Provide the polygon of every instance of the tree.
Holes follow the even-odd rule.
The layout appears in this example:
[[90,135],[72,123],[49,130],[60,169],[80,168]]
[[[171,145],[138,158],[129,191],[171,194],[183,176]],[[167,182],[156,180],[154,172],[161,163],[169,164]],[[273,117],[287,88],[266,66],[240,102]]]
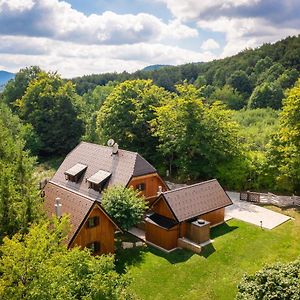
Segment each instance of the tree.
[[110,94],[116,85],[118,83],[110,82],[104,86],[98,86],[93,90],[86,93],[82,96],[82,100],[79,105],[80,107],[80,118],[84,121],[85,125],[85,132],[82,138],[83,140],[91,142],[98,142],[98,136],[96,132],[96,124],[97,114],[105,100]]
[[273,164],[278,167],[279,173],[277,179],[278,184],[284,189],[294,192],[295,191],[300,192],[300,80],[299,78],[294,87],[288,91],[287,96],[283,101],[283,107],[279,120],[280,126],[278,134],[273,138],[272,145],[270,149],[270,156]]
[[75,248],[68,250],[64,242],[69,228],[67,218],[63,217],[61,220],[45,221],[31,227],[28,234],[22,237],[19,233],[10,239],[6,237],[3,244],[0,248],[0,271],[1,275],[0,280],[0,298],[4,300],[14,299],[19,300],[24,299],[28,300],[45,299],[85,299],[95,300],[100,299],[133,299],[126,289],[128,282],[125,278],[117,274],[114,268],[114,261],[113,256],[105,256],[93,257],[87,249],[82,250]]
[[216,174],[216,168],[222,161],[227,160],[236,155],[238,151],[237,124],[232,121],[230,112],[220,102],[216,102],[209,106],[204,105],[198,90],[194,86],[186,84],[176,86],[178,95],[174,99],[155,109],[155,119],[151,121],[153,135],[159,138],[159,143],[158,149],[168,163],[170,172],[186,179],[210,178]]
[[274,109],[280,109],[282,105],[282,100],[284,96],[282,88],[276,83],[273,83],[265,82],[255,88],[249,100],[248,107],[251,108],[263,108],[270,107]]
[[41,144],[41,154],[63,154],[71,150],[78,142],[83,132],[83,126],[82,122],[78,117],[78,112],[74,106],[76,95],[74,87],[70,82],[65,82],[55,73],[40,73],[36,79],[30,82],[25,94],[19,102],[20,112],[21,118],[26,122],[32,125],[40,140]]
[[286,70],[281,74],[277,80],[278,84],[284,89],[285,89],[289,88],[293,86],[297,80],[299,76],[299,72],[297,70],[293,69],[290,69]]
[[212,101],[217,100],[219,100],[226,104],[228,108],[236,110],[242,109],[246,104],[246,102],[241,94],[240,94],[236,91],[230,86],[225,84],[222,88],[218,88],[211,94],[210,98]]
[[25,92],[31,81],[37,78],[38,74],[43,71],[37,66],[33,66],[22,69],[16,74],[15,78],[10,80],[6,85],[2,95],[3,102],[10,106],[11,109],[15,110],[16,108],[16,103],[15,103],[17,99],[21,99]]
[[151,136],[149,123],[154,117],[154,108],[160,105],[161,101],[166,101],[170,98],[170,94],[163,89],[156,86],[149,80],[135,80],[131,81],[126,81],[117,86],[107,98],[101,107],[97,119],[97,130],[101,142],[106,144],[107,140],[111,138],[118,142],[121,147],[130,150],[139,152],[148,159],[153,159],[156,145],[157,145],[157,139]]
[[255,300],[274,299],[291,300],[295,300],[300,299],[300,261],[298,259],[294,262],[286,264],[278,263],[274,265],[266,267],[252,275],[245,275],[242,280],[242,281],[238,286],[238,292],[236,298],[238,300],[252,299]]
[[239,70],[237,70],[229,77],[228,82],[231,86],[239,92],[247,96],[248,96],[251,94],[252,88],[251,82],[248,76],[245,71]]
[[19,231],[23,233],[27,231],[29,225],[39,219],[41,212],[41,202],[37,188],[37,184],[34,173],[35,159],[29,156],[28,152],[24,150],[25,142],[23,139],[23,127],[18,118],[14,116],[5,105],[0,104],[0,167],[1,171],[0,182],[0,238],[6,235],[10,236]]
[[143,196],[141,196],[140,192],[131,188],[126,188],[122,186],[114,186],[104,191],[101,203],[104,208],[118,223],[123,229],[127,230],[141,221],[145,212],[147,208],[146,202]]

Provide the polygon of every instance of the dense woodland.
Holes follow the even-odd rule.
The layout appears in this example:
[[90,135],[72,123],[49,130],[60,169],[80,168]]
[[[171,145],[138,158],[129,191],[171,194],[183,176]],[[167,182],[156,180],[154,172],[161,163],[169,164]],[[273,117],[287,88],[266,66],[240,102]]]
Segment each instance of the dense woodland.
[[[248,49],[235,56],[206,63],[197,63],[132,73],[92,75],[65,81],[56,73],[47,72],[35,66],[22,69],[8,83],[0,96],[0,232],[4,242],[0,248],[0,297],[9,300],[13,294],[19,298],[36,299],[37,293],[43,292],[46,299],[52,299],[51,290],[41,288],[61,282],[65,282],[62,288],[57,287],[60,299],[128,299],[132,297],[126,289],[128,280],[115,272],[113,258],[109,257],[95,259],[86,251],[73,250],[69,252],[62,245],[68,220],[60,224],[44,221],[38,189],[36,167],[39,161],[56,157],[63,157],[82,140],[105,144],[109,138],[115,139],[121,148],[139,152],[157,168],[163,177],[173,181],[189,183],[213,178],[217,178],[227,189],[239,190],[250,189],[260,191],[265,190],[288,193],[300,193],[300,37],[290,37],[273,45],[266,44],[257,49]],[[67,274],[74,274],[82,289],[76,289],[72,280],[68,280]],[[87,282],[86,277],[96,279]],[[13,273],[12,265],[18,266]],[[37,271],[36,265],[43,266]],[[38,222],[38,226],[29,226]]]

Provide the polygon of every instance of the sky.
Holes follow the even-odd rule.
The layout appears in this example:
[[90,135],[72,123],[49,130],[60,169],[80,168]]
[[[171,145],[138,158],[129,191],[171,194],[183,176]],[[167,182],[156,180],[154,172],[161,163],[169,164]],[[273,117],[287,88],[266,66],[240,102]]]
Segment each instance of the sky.
[[236,54],[246,48],[253,48],[268,42],[274,42],[290,35],[300,35],[300,0],[132,0],[0,0],[0,70],[15,72],[27,66],[36,65],[47,71],[57,71],[64,77],[69,78],[93,73],[133,71],[155,64],[175,65],[192,62],[208,61]]

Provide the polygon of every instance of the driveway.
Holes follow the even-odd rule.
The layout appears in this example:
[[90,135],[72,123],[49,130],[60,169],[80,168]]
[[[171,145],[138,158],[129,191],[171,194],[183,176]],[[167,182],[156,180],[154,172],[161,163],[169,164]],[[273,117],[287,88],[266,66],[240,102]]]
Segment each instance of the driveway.
[[227,192],[228,196],[232,199],[233,205],[226,207],[225,212],[225,220],[233,218],[241,220],[259,226],[262,224],[262,227],[268,229],[272,229],[289,220],[290,217],[270,210],[248,202],[239,200],[239,193],[233,192]]

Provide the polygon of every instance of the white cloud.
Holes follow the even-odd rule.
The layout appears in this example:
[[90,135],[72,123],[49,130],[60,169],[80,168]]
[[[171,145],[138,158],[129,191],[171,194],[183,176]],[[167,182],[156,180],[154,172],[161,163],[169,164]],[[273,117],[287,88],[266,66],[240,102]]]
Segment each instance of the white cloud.
[[220,47],[219,43],[215,41],[216,40],[209,38],[211,39],[208,39],[202,43],[201,48],[201,49],[206,50],[214,50],[220,48]]
[[240,51],[246,48],[253,48],[258,46],[266,42],[274,42],[289,35],[296,35],[299,33],[299,29],[289,28],[282,28],[279,30],[267,21],[261,18],[246,18],[232,19],[224,17],[220,17],[219,19],[212,21],[199,21],[197,25],[201,28],[208,29],[212,31],[225,33],[227,42],[224,48],[221,56],[224,57],[235,54]]
[[107,11],[102,14],[92,14],[88,16],[72,8],[70,4],[64,1],[52,0],[26,0],[23,2],[15,0],[0,0],[0,34],[42,37],[48,37],[54,39],[87,44],[117,44],[134,43],[150,41],[161,41],[166,38],[181,39],[197,36],[198,31],[195,29],[182,24],[179,20],[174,20],[169,23],[165,23],[155,16],[145,13],[120,15],[110,11]]
[[[173,65],[199,61],[206,61],[216,58],[213,54],[207,51],[201,53],[176,47],[164,45],[160,43],[139,43],[132,45],[86,45],[60,41],[56,41],[46,38],[22,38],[20,41],[19,37],[10,36],[0,38],[0,49],[1,57],[0,64],[8,70],[16,72],[22,67],[32,65],[38,65],[47,70],[57,71],[65,77],[72,77],[86,74],[106,72],[121,72],[125,70],[130,71],[134,71],[151,64],[169,64]],[[10,49],[16,49],[12,52]],[[22,44],[22,48],[18,47]]]

